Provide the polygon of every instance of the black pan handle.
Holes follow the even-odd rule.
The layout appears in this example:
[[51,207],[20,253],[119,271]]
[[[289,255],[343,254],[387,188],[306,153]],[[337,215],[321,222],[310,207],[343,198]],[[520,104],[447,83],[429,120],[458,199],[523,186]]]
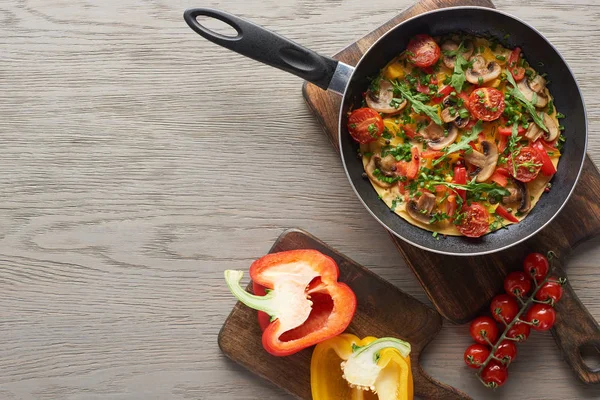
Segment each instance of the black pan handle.
[[[208,8],[195,8],[184,11],[184,18],[187,24],[196,32],[207,40],[245,56],[269,65],[291,73],[324,89],[328,88],[338,65],[338,61],[318,54],[260,26],[225,12]],[[237,31],[237,36],[226,36],[210,30],[197,21],[198,16],[211,17],[226,23]]]

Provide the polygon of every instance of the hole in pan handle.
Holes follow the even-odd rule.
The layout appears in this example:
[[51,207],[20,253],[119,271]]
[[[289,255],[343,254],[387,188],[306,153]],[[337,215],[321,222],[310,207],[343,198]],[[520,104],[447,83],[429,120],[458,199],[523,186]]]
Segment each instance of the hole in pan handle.
[[[251,22],[219,10],[207,8],[195,8],[184,11],[184,19],[191,29],[207,40],[252,59],[291,73],[324,89],[328,88],[338,65],[338,61],[328,57],[322,56],[292,41]],[[237,31],[237,36],[228,36],[215,32],[200,24],[196,19],[200,16],[214,18],[228,24]]]

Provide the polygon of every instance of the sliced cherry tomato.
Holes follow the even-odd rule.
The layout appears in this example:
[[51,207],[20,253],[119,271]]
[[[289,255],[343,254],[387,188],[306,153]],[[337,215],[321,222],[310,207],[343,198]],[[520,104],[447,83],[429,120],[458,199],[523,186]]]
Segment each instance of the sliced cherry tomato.
[[442,102],[444,98],[450,94],[455,89],[450,85],[446,85],[438,90],[437,94],[433,96],[431,101],[435,104]]
[[537,150],[541,160],[542,165],[541,170],[542,174],[547,176],[551,176],[555,174],[557,170],[551,160],[545,148],[539,140],[533,143],[532,147]]
[[531,253],[524,259],[524,272],[528,275],[534,278],[538,283],[542,281],[547,275],[549,270],[549,263],[547,258],[543,254],[539,253]]
[[[466,168],[461,166],[456,166],[454,169],[454,173],[453,182],[457,184],[463,184],[463,185],[467,183],[467,175]],[[458,195],[462,198],[463,202],[466,200],[466,190],[462,189],[457,189],[456,191]]]
[[471,368],[476,369],[480,368],[490,355],[490,351],[489,347],[481,344],[473,344],[467,348],[464,354],[464,359],[466,364]]
[[418,34],[410,40],[407,46],[408,60],[418,67],[425,68],[434,65],[439,59],[441,51],[439,47],[432,37],[426,34]]
[[348,129],[350,134],[355,141],[359,143],[364,144],[377,140],[382,134],[384,130],[384,125],[382,117],[376,111],[366,107],[353,110],[348,119]]
[[441,151],[431,150],[427,150],[421,153],[421,158],[428,159],[437,159],[443,156],[445,153]]
[[[508,171],[506,168],[498,167],[494,172],[490,178],[491,181],[497,183],[499,186],[506,187],[508,183]],[[517,221],[512,221],[515,222]]]
[[504,322],[508,324],[513,320],[519,311],[519,306],[515,298],[507,294],[501,294],[494,297],[491,302],[490,308],[493,318],[499,322]]
[[552,306],[561,299],[563,293],[563,289],[562,285],[559,281],[559,277],[551,276],[547,282],[543,284],[536,294],[535,299],[541,301],[545,301],[549,300]]
[[517,352],[517,348],[514,341],[508,340],[503,340],[498,346],[495,353],[496,357],[501,359],[506,366],[516,359]]
[[507,275],[504,281],[504,288],[507,293],[516,297],[525,297],[530,291],[532,287],[532,282],[531,278],[527,276],[524,272],[520,271],[514,271]]
[[491,360],[488,364],[482,371],[481,378],[488,387],[492,388],[496,388],[503,385],[506,381],[508,377],[508,372],[507,367],[495,360]]
[[492,121],[498,119],[502,114],[505,108],[504,94],[495,88],[487,87],[483,87],[474,90],[469,97],[469,106],[472,114],[478,119],[485,121]]
[[508,60],[508,67],[515,80],[519,81],[523,79],[525,75],[525,68],[517,66],[518,62],[521,52],[521,48],[517,47],[511,53]]
[[542,161],[538,151],[531,147],[527,146],[520,149],[518,155],[514,156],[510,155],[507,159],[507,168],[510,174],[518,180],[522,182],[529,182],[536,178],[542,167]]
[[[508,126],[498,126],[497,131],[500,135],[505,136],[512,136],[512,127]],[[517,129],[519,137],[520,136],[525,135],[526,131],[520,124]]]
[[457,228],[464,236],[476,238],[484,235],[489,229],[489,213],[485,207],[478,203],[474,202],[470,206],[466,206],[463,210],[464,214],[463,218]]
[[482,344],[488,344],[488,339],[491,344],[495,343],[498,338],[498,328],[496,322],[492,318],[485,316],[475,318],[470,325],[470,333],[475,342]]
[[553,307],[546,304],[534,303],[528,310],[525,317],[525,320],[533,324],[532,328],[539,331],[544,331],[548,330],[552,328],[555,322],[556,318],[556,313]]
[[519,342],[523,342],[527,340],[527,339],[530,334],[530,327],[528,324],[517,322],[510,328],[506,334],[506,337],[515,339]]

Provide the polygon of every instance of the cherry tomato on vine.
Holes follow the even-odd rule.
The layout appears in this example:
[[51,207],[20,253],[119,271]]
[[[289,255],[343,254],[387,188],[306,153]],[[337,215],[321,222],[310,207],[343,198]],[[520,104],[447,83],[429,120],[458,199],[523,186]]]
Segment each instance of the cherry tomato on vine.
[[530,276],[532,276],[537,282],[541,282],[545,278],[548,273],[549,269],[549,263],[547,258],[543,254],[539,253],[531,253],[524,259],[524,272]]
[[552,328],[555,322],[556,318],[556,313],[553,307],[549,305],[545,304],[535,303],[530,307],[525,316],[525,320],[532,323],[532,328],[539,331],[544,331],[548,330]]
[[350,134],[355,141],[359,143],[364,144],[377,140],[382,134],[384,130],[384,125],[382,117],[374,110],[366,107],[353,110],[348,119],[348,129]]
[[426,34],[417,34],[408,42],[407,48],[408,60],[418,67],[423,68],[429,67],[435,64],[439,60],[441,52],[439,47],[432,37]]
[[547,282],[542,285],[536,294],[535,299],[542,301],[547,301],[545,300],[551,299],[550,305],[553,305],[561,299],[563,293],[563,289],[558,277],[551,276]]
[[501,294],[493,298],[490,305],[490,308],[493,318],[500,322],[504,321],[507,324],[511,322],[519,312],[519,306],[515,298],[507,294]]
[[495,352],[495,357],[502,359],[505,364],[508,364],[516,359],[517,351],[517,347],[514,341],[508,340],[503,340],[498,346]]
[[506,367],[500,363],[493,359],[482,371],[481,378],[488,387],[492,388],[496,388],[503,385],[506,381],[508,377],[508,371]]
[[507,275],[504,282],[504,288],[507,293],[516,297],[520,297],[522,298],[530,292],[532,286],[532,282],[530,278],[523,272],[519,271],[515,271]]
[[473,320],[470,325],[470,333],[475,342],[482,344],[488,344],[487,338],[491,343],[495,343],[498,338],[498,328],[496,322],[491,318],[486,316],[482,316]]
[[489,347],[481,344],[473,344],[467,348],[464,354],[464,359],[466,364],[471,368],[476,369],[480,368],[485,361],[488,357],[490,353]]
[[520,342],[525,342],[530,334],[530,327],[528,324],[517,322],[506,332],[506,337],[516,339]]

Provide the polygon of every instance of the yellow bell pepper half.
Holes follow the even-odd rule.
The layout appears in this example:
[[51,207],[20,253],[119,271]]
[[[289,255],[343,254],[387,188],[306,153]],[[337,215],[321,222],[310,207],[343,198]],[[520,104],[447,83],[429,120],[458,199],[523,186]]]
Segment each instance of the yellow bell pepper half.
[[412,400],[414,393],[413,380],[409,355],[410,351],[410,344],[399,339],[367,337],[361,340],[353,334],[342,334],[317,345],[313,352],[311,362],[311,387],[313,400]]

